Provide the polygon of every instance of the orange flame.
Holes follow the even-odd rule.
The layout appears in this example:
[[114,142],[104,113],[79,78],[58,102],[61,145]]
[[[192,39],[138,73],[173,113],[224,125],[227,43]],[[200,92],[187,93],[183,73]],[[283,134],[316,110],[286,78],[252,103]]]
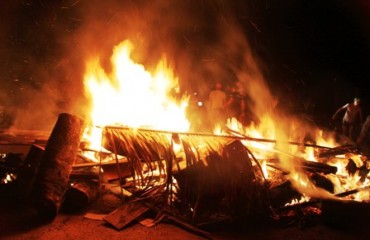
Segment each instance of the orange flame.
[[121,125],[136,128],[140,127],[145,128],[166,130],[173,131],[188,131],[190,124],[185,116],[185,111],[188,101],[188,97],[186,96],[179,100],[170,94],[178,88],[178,80],[169,68],[165,60],[160,61],[154,73],[153,74],[146,70],[144,66],[133,61],[130,56],[134,46],[127,39],[114,48],[114,53],[111,59],[113,70],[111,74],[107,74],[99,64],[95,61],[90,61],[87,65],[87,71],[85,75],[85,85],[92,102],[91,118],[94,125]]
[[[130,57],[133,47],[130,41],[124,41],[114,48],[112,59],[112,72],[108,73],[103,69],[97,60],[92,60],[88,62],[84,81],[87,92],[92,101],[91,120],[93,126],[119,125],[134,128],[142,128],[181,132],[188,132],[190,124],[186,117],[185,111],[188,104],[189,96],[176,97],[173,90],[178,90],[178,79],[169,68],[165,59],[159,62],[156,69],[153,73],[147,71],[143,65],[134,62]],[[262,167],[263,173],[266,178],[273,175],[269,173],[267,161],[271,158],[278,157],[284,171],[289,172],[288,178],[299,191],[308,199],[312,197],[319,197],[330,198],[334,196],[323,190],[316,187],[304,172],[295,163],[291,156],[311,161],[317,161],[314,148],[304,147],[304,133],[309,132],[313,141],[319,146],[330,147],[338,146],[333,136],[325,135],[323,131],[315,128],[305,129],[307,126],[293,119],[286,117],[280,119],[275,115],[261,114],[259,124],[253,124],[247,127],[242,125],[235,119],[229,119],[227,127],[244,136],[258,139],[277,140],[275,141],[254,141],[242,140],[244,145],[250,148]],[[339,158],[335,158],[335,163],[330,164],[338,167],[338,174],[328,176],[335,186],[335,194],[368,184],[368,180],[359,185],[358,176],[348,177],[344,170],[345,166]],[[101,129],[96,129],[90,132],[89,138],[94,148],[101,149]],[[356,200],[369,196],[368,191],[364,197],[362,192],[355,196]],[[215,130],[215,134],[222,134],[222,129],[219,125]],[[181,150],[175,145],[175,152],[181,155]],[[287,144],[290,140],[301,144]]]

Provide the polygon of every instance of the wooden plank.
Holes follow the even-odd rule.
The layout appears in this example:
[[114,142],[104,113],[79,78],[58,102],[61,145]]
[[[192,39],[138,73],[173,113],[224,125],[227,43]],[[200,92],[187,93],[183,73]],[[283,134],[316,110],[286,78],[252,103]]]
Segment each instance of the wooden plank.
[[141,202],[139,201],[131,201],[133,202],[128,202],[116,209],[105,217],[102,219],[114,227],[118,230],[120,230],[133,221],[149,210],[150,208]]

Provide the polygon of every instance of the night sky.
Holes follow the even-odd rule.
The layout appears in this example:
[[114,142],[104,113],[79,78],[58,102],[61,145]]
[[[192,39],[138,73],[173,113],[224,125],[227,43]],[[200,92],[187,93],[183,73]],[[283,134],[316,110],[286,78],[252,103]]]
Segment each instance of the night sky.
[[370,112],[370,10],[370,3],[365,0],[342,1],[326,0],[295,1],[291,0],[197,0],[167,1],[71,0],[58,1],[34,0],[1,0],[0,5],[0,104],[17,119],[22,115],[23,121],[18,119],[20,127],[30,128],[29,123],[35,128],[49,127],[54,123],[55,115],[63,111],[77,112],[85,100],[82,83],[85,60],[91,54],[98,54],[109,70],[109,58],[113,46],[126,38],[132,38],[140,47],[135,56],[138,61],[151,67],[165,51],[182,81],[183,88],[207,94],[207,90],[217,81],[233,82],[242,70],[253,76],[255,70],[249,66],[245,56],[251,54],[272,93],[280,97],[282,103],[295,112],[305,112],[318,115],[334,113],[337,108],[357,96],[362,97],[365,115]]
[[[368,104],[369,99],[370,53],[370,29],[369,22],[370,4],[365,1],[314,1],[271,1],[271,7],[259,14],[261,23],[261,36],[257,36],[258,40],[265,44],[262,51],[266,60],[271,66],[271,72],[267,75],[276,85],[285,84],[292,91],[297,93],[316,105],[315,110],[321,112],[329,111],[337,104],[352,100],[355,95],[363,98],[364,104]],[[277,81],[272,80],[277,77]]]

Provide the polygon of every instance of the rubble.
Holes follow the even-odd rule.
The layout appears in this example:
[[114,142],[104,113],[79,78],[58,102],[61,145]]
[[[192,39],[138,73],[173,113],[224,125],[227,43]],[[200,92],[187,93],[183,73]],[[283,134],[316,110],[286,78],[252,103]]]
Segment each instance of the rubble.
[[[368,192],[369,186],[361,187],[334,194],[334,183],[326,176],[338,174],[338,170],[327,158],[335,156],[339,149],[341,154],[353,153],[356,149],[345,147],[331,149],[321,148],[316,152],[323,162],[313,162],[293,155],[289,155],[303,170],[315,185],[333,195],[333,200],[318,197],[304,200],[304,194],[297,190],[285,176],[290,173],[283,170],[277,159],[266,159],[273,178],[265,178],[261,164],[251,150],[242,143],[243,136],[221,135],[194,133],[180,133],[106,126],[103,132],[104,152],[95,152],[104,162],[93,162],[82,153],[86,151],[81,140],[83,121],[68,114],[60,116],[53,131],[45,145],[30,143],[30,149],[22,162],[13,158],[20,155],[12,153],[3,153],[2,172],[11,166],[15,184],[12,186],[3,182],[1,187],[7,186],[14,190],[16,197],[25,202],[31,202],[38,212],[52,221],[61,210],[71,212],[86,211],[86,218],[96,218],[109,224],[118,230],[122,230],[135,220],[148,227],[152,227],[165,220],[172,222],[201,236],[208,237],[209,233],[202,229],[217,222],[223,222],[243,225],[250,219],[263,218],[278,221],[288,218],[296,219],[314,215],[329,219],[334,215],[331,204],[350,202],[356,205],[356,200],[347,197],[360,192]],[[363,182],[368,179],[367,165],[358,166],[352,159],[348,158],[347,171],[349,176],[361,171],[361,178]],[[91,207],[108,195],[115,196],[115,204],[106,211],[100,212],[91,211]],[[180,151],[175,151],[175,144],[181,146]],[[367,202],[362,202],[363,206],[368,206]],[[36,195],[39,203],[35,205]]]

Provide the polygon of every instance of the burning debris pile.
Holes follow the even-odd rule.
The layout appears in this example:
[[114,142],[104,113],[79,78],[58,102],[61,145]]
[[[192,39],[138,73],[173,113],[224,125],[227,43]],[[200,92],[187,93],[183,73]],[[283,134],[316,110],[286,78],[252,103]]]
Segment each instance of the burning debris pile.
[[[324,216],[328,219],[335,214],[338,203],[367,204],[369,200],[368,158],[353,145],[327,144],[316,144],[319,139],[315,136],[302,138],[298,127],[282,118],[279,128],[264,123],[273,121],[261,112],[262,104],[258,104],[261,129],[235,125],[232,120],[218,133],[190,132],[185,112],[187,98],[179,98],[168,93],[177,88],[176,78],[164,62],[158,64],[155,74],[147,72],[145,68],[130,59],[130,42],[124,41],[114,50],[112,73],[107,74],[94,60],[87,65],[85,84],[92,98],[91,119],[87,120],[65,113],[60,115],[47,141],[43,144],[32,143],[24,159],[13,153],[2,153],[0,165],[1,188],[12,188],[18,197],[31,204],[43,216],[50,220],[54,219],[60,211],[75,211],[86,210],[108,194],[113,194],[119,201],[107,211],[97,213],[91,210],[85,217],[98,218],[120,230],[136,219],[146,226],[153,226],[165,219],[170,220],[202,235],[208,235],[201,228],[213,223],[224,222],[243,225],[258,218],[273,220],[304,217],[308,215]],[[316,129],[305,129],[313,136]],[[265,102],[269,97],[258,96]]]
[[[10,153],[2,155],[1,168],[2,178],[1,187],[12,186],[18,197],[32,203],[42,216],[52,220],[60,210],[78,211],[87,209],[108,190],[119,189],[113,192],[120,200],[120,206],[100,218],[117,229],[122,229],[134,220],[145,218],[142,223],[147,226],[153,226],[164,219],[170,220],[202,235],[208,235],[200,228],[214,222],[226,222],[238,224],[262,217],[275,220],[313,214],[331,219],[340,203],[362,204],[367,213],[369,196],[368,174],[369,170],[367,158],[356,151],[356,147],[344,146],[329,148],[312,144],[286,143],[291,146],[315,149],[315,156],[321,161],[310,161],[298,156],[279,150],[275,140],[251,138],[232,131],[227,135],[163,131],[111,126],[104,127],[101,135],[102,147],[100,151],[89,149],[81,138],[84,128],[84,121],[70,114],[61,114],[45,146],[33,144],[23,162],[17,154]],[[281,155],[295,162],[296,172],[288,172],[281,160]],[[259,148],[264,144],[274,145],[272,154],[267,149]],[[263,151],[265,158],[260,158]]]

